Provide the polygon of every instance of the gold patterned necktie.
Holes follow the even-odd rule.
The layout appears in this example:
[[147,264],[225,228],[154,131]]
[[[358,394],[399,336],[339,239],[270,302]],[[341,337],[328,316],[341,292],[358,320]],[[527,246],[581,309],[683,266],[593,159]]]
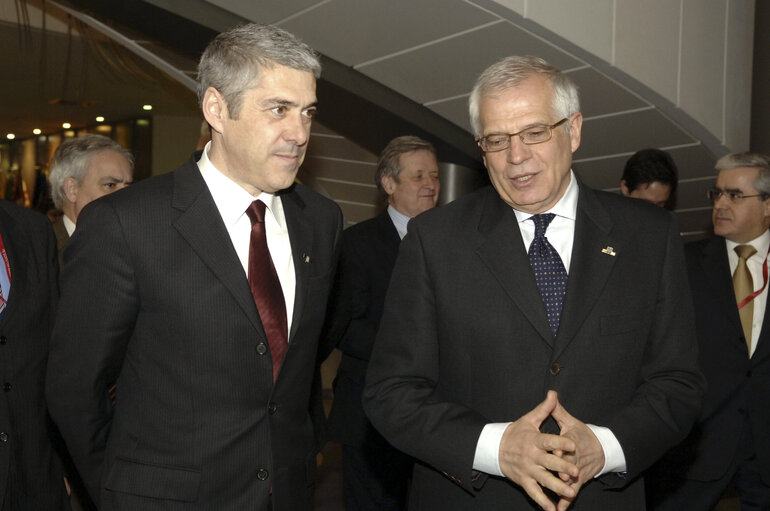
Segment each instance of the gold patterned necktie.
[[[739,258],[737,267],[733,276],[733,283],[737,304],[739,304],[748,296],[753,293],[753,281],[747,266],[747,260],[758,251],[752,245],[739,245],[734,249]],[[739,309],[739,315],[745,339],[750,356],[751,351],[753,312],[753,299]]]

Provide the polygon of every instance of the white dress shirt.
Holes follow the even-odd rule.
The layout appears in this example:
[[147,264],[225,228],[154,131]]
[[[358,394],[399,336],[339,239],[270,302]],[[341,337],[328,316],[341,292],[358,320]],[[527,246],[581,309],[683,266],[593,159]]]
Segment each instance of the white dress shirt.
[[[763,272],[763,268],[768,255],[768,249],[770,246],[770,231],[765,231],[762,235],[747,243],[743,243],[739,244],[729,240],[725,240],[727,250],[731,277],[735,272],[739,258],[734,249],[739,245],[751,245],[756,249],[756,253],[751,256],[747,261],[747,266],[752,278],[754,292],[760,289],[764,286]],[[761,331],[766,307],[768,292],[767,286],[765,286],[762,292],[754,298],[750,356],[755,352]]]
[[[579,189],[574,174],[570,171],[570,184],[561,199],[545,213],[552,213],[556,215],[546,230],[547,239],[559,254],[567,272],[569,272],[573,244]],[[498,459],[500,443],[508,423],[490,423],[484,427],[478,441],[473,464],[473,469],[494,475],[503,476]],[[609,472],[621,472],[626,470],[626,463],[624,453],[616,437],[608,428],[588,424],[598,439],[604,451],[605,465],[596,477]],[[534,215],[514,210],[526,251],[534,239],[535,231],[534,222],[529,220]]]
[[392,205],[389,205],[387,209],[389,215],[395,227],[400,238],[403,239],[407,233],[408,229],[408,222],[412,219],[395,209]]
[[214,200],[216,206],[226,227],[247,279],[251,226],[251,221],[245,212],[254,200],[258,199],[266,203],[265,226],[267,243],[282,289],[286,307],[287,331],[291,331],[296,282],[291,246],[281,198],[266,192],[253,196],[239,185],[220,172],[208,158],[210,141],[203,150],[201,158],[197,163],[202,176]]

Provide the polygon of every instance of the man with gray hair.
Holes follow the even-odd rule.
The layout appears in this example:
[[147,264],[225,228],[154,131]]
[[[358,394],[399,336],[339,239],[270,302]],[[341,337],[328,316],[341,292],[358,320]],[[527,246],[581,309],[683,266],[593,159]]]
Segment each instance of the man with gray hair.
[[436,206],[440,189],[439,172],[434,146],[417,136],[401,136],[390,141],[380,155],[374,181],[387,200],[388,205],[385,211],[373,218],[344,230],[338,283],[335,289],[335,310],[330,321],[333,326],[329,344],[336,344],[343,354],[334,387],[334,400],[328,424],[332,439],[342,444],[344,485],[347,511],[361,510],[398,511],[406,509],[406,497],[412,462],[410,458],[392,447],[374,429],[366,418],[361,403],[366,371],[382,313],[386,292],[401,240],[406,235],[408,222],[414,217]]
[[582,185],[571,169],[572,154],[580,145],[582,122],[576,86],[563,74],[538,57],[508,57],[489,67],[479,78],[470,96],[470,117],[492,185],[413,219],[394,268],[367,376],[363,405],[374,426],[396,447],[422,461],[414,466],[409,511],[531,509],[644,510],[643,470],[686,435],[697,412],[703,383],[699,372],[679,228],[670,214],[642,201],[632,201]]
[[[101,511],[163,509],[288,511],[311,510],[319,440],[316,434],[321,392],[316,363],[317,346],[335,266],[342,219],[340,209],[331,201],[294,182],[306,150],[316,105],[315,83],[321,69],[317,53],[289,33],[276,27],[247,23],[219,35],[206,48],[199,63],[199,99],[205,119],[212,128],[212,140],[176,171],[146,180],[121,193],[108,196],[84,208],[67,252],[61,281],[62,301],[52,337],[47,386],[51,415],[58,424],[90,492]],[[106,387],[117,380],[117,406],[111,407]]]
[[717,176],[715,186],[707,193],[713,204],[712,219],[715,236],[688,244],[685,248],[689,280],[694,306],[700,365],[708,382],[702,408],[691,433],[683,443],[668,454],[657,466],[649,486],[653,510],[712,510],[730,485],[734,487],[743,510],[770,510],[770,408],[766,405],[770,399],[770,335],[767,304],[768,256],[770,243],[770,157],[756,152],[724,155],[716,164]]
[[52,199],[56,207],[62,214],[55,216],[53,224],[57,240],[60,265],[63,263],[62,256],[63,249],[75,229],[78,216],[83,207],[93,200],[128,186],[133,181],[133,155],[114,140],[104,136],[95,134],[86,134],[76,138],[67,139],[58,146],[51,162],[49,177]]

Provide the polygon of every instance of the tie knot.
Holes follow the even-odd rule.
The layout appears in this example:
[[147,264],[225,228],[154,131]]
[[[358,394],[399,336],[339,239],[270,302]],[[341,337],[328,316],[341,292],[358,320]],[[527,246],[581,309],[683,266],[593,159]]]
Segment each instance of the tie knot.
[[746,260],[756,253],[758,251],[751,245],[738,245],[734,249],[740,259]]
[[532,221],[534,222],[535,228],[535,239],[537,239],[545,237],[545,233],[551,221],[555,218],[555,214],[551,213],[545,214],[538,214],[531,217]]
[[256,223],[264,223],[264,219],[266,207],[265,203],[260,200],[254,200],[247,209],[246,212],[247,216],[250,218],[252,225]]

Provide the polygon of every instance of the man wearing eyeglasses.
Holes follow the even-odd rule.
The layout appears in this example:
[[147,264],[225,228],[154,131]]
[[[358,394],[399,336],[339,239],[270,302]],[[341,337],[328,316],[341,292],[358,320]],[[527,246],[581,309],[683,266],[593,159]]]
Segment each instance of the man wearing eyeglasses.
[[691,434],[684,443],[664,458],[657,468],[650,488],[656,510],[713,509],[730,484],[735,488],[743,510],[770,510],[770,331],[765,327],[767,306],[767,259],[770,240],[770,159],[760,153],[743,153],[724,156],[716,164],[718,174],[715,187],[707,193],[713,204],[714,237],[686,245],[686,254],[690,285],[694,302],[700,364],[708,383],[701,411]]
[[562,73],[538,57],[509,57],[489,67],[479,78],[470,96],[471,122],[493,185],[413,219],[399,251],[368,373],[363,405],[374,425],[395,446],[422,461],[414,468],[409,510],[549,510],[644,510],[642,471],[685,436],[697,414],[702,389],[682,247],[674,217],[660,208],[585,187],[571,170],[572,154],[580,146],[582,122],[576,86]]

